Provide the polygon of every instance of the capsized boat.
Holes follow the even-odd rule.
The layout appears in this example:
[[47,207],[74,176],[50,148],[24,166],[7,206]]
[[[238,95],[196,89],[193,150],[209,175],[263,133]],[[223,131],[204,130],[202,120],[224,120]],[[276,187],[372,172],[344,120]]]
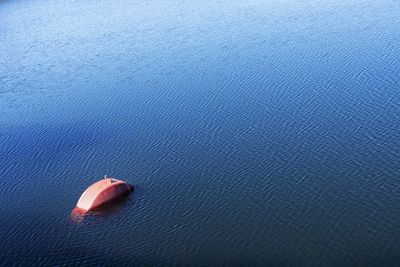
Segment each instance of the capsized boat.
[[94,209],[117,198],[129,193],[133,190],[133,187],[121,180],[104,176],[105,178],[93,184],[86,189],[81,196],[78,202],[76,207],[80,209],[85,211],[89,211]]

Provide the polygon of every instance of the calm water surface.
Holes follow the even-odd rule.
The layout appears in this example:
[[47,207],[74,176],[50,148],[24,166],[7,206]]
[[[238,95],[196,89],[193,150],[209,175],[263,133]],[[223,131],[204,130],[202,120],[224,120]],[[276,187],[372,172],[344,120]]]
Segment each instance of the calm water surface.
[[[393,0],[296,0],[213,1],[41,0],[7,0],[0,2],[0,264],[8,266],[85,266],[119,265],[177,266],[400,266],[400,2]],[[71,217],[71,212],[83,190],[106,173],[134,184],[137,190],[126,199],[81,218]]]

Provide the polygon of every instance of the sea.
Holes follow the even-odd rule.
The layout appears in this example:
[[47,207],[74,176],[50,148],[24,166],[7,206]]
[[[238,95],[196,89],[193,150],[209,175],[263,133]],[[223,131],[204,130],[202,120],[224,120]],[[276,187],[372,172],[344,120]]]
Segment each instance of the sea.
[[[0,266],[345,266],[400,266],[400,0],[248,0],[244,1],[212,0],[1,0],[0,5]],[[86,214],[77,214],[73,211],[80,196],[88,186],[105,176],[122,179],[136,188],[130,195]]]

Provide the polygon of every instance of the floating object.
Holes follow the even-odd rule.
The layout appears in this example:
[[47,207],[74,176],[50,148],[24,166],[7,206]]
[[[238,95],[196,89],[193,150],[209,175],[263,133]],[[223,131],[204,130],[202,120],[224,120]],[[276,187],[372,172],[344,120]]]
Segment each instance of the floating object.
[[80,209],[85,211],[89,211],[94,209],[119,197],[132,191],[132,187],[125,182],[114,178],[107,178],[106,175],[103,179],[93,184],[86,189],[81,196],[78,202],[76,207]]

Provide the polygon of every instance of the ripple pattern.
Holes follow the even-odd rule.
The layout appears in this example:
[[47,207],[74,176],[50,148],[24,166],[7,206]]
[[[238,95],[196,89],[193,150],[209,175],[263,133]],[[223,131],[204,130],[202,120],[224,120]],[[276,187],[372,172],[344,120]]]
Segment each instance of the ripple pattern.
[[[323,1],[319,0],[289,1],[280,0],[262,1],[158,1],[97,0],[91,1],[59,0],[0,1],[0,265],[9,266],[383,266],[399,266],[400,176],[400,69],[400,35],[400,1]],[[134,184],[136,189],[128,198],[82,217],[71,216],[71,212],[84,189],[107,173]]]

